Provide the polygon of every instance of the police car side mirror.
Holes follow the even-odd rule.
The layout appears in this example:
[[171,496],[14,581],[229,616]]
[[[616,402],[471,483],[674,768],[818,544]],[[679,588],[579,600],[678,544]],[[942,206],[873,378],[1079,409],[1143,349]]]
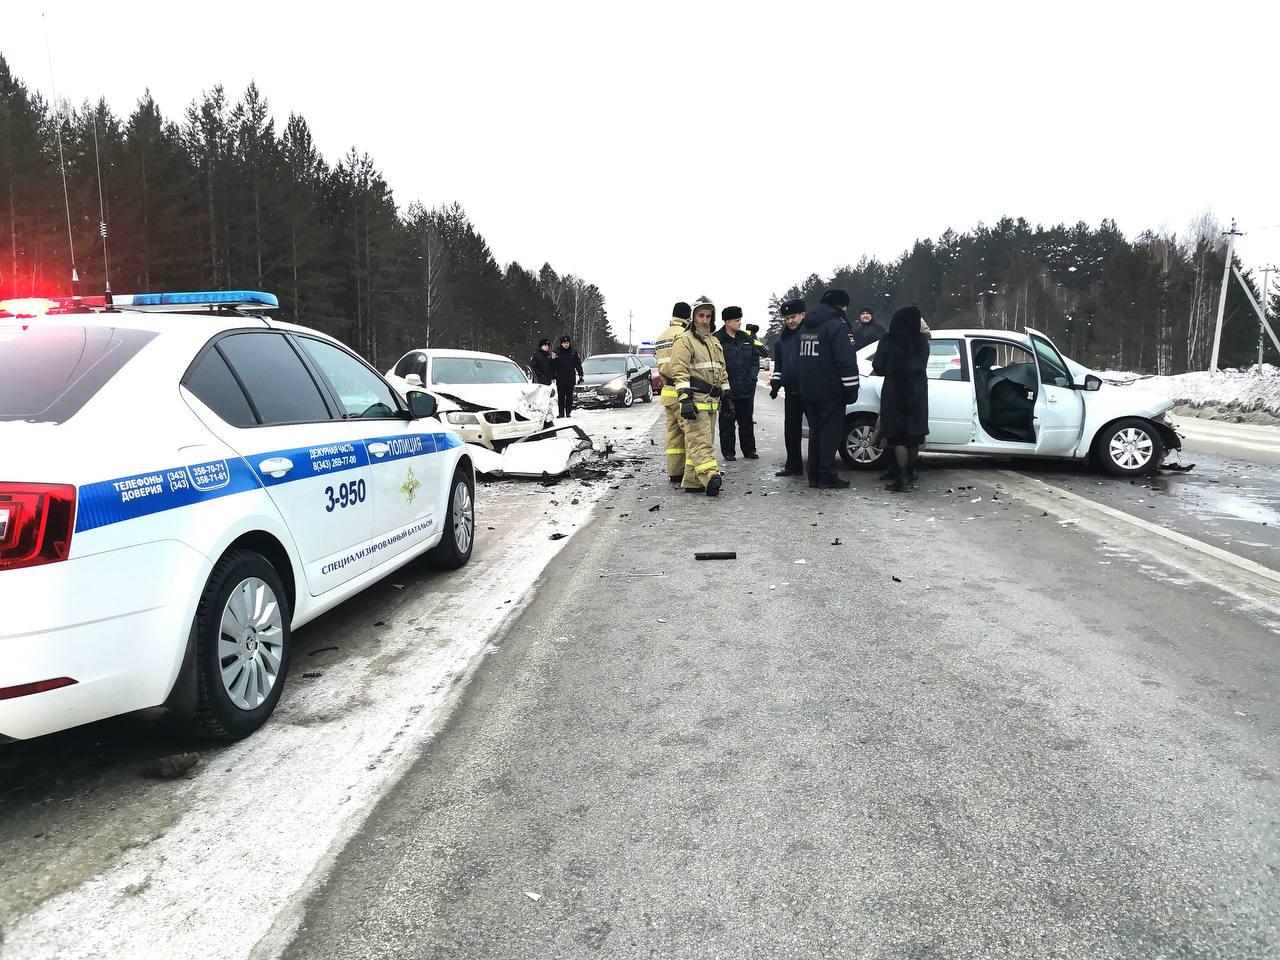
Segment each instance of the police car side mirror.
[[1084,382],[1083,390],[1090,392],[1095,392],[1101,389],[1103,381],[1099,377],[1092,375],[1087,375]]
[[437,400],[432,394],[421,391],[409,391],[407,396],[411,417],[417,419],[434,417],[437,412]]

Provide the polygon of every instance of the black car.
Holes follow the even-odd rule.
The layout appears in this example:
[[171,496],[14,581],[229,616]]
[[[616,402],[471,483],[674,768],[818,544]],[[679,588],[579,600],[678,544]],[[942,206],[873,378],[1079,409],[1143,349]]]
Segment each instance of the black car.
[[576,387],[574,397],[575,405],[584,407],[599,406],[613,406],[630,407],[638,398],[646,403],[651,402],[654,394],[650,370],[635,354],[604,354],[589,357],[583,361],[584,382]]

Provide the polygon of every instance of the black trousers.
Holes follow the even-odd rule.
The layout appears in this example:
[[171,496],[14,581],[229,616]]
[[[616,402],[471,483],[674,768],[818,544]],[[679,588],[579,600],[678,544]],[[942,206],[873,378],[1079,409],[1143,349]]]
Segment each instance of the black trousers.
[[573,407],[573,400],[574,382],[571,381],[566,384],[557,382],[558,416],[562,418],[570,417]]
[[726,456],[735,456],[735,425],[744,454],[753,454],[757,451],[753,425],[754,395],[743,398],[733,397],[734,415],[729,417],[722,402],[719,414],[719,427],[721,453]]
[[805,463],[802,447],[802,425],[804,414],[804,407],[798,391],[784,387],[784,440],[786,452],[785,469],[797,474],[805,472]]
[[843,430],[845,405],[842,398],[831,401],[804,404],[804,414],[808,421],[809,437],[807,470],[809,483],[813,485],[840,479],[835,469],[835,459]]

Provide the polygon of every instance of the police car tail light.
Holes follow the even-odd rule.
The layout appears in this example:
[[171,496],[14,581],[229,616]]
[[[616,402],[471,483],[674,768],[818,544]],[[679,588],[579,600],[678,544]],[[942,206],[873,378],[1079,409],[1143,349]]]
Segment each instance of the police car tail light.
[[74,486],[55,484],[25,484],[0,481],[0,571],[35,566],[65,560],[69,554],[74,524],[76,491]]

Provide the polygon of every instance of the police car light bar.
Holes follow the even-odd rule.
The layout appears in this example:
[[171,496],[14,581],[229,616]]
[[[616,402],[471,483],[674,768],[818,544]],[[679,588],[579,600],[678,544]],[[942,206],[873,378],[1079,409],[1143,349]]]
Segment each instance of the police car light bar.
[[59,301],[53,299],[32,297],[4,300],[0,300],[0,313],[16,317],[35,317],[42,316],[59,307]]
[[256,311],[279,308],[279,301],[275,295],[258,291],[237,290],[233,291],[220,291],[126,294],[113,296],[113,305],[116,309],[149,311],[174,312],[195,307],[220,308],[236,310]]

